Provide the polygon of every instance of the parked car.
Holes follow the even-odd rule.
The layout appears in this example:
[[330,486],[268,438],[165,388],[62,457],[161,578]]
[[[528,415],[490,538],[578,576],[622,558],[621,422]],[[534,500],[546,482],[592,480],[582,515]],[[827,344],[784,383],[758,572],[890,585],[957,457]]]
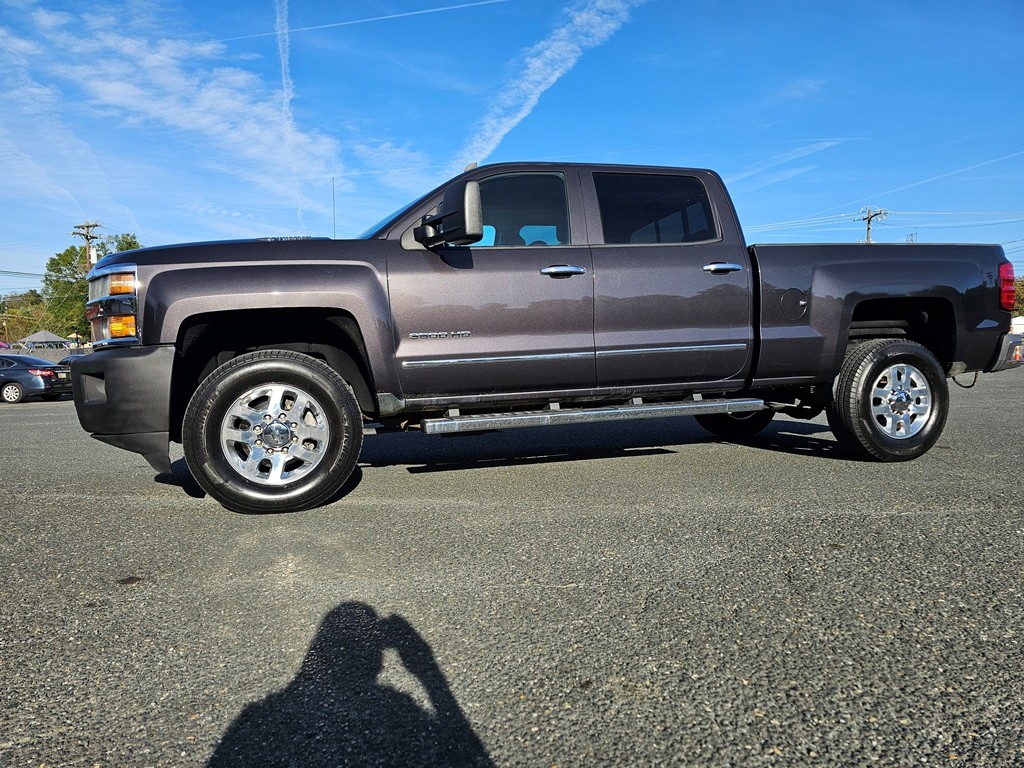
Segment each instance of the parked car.
[[89,350],[75,350],[60,360],[58,364],[64,366],[70,366],[72,362],[89,354]]
[[38,396],[46,400],[56,400],[65,394],[71,394],[72,390],[70,370],[67,365],[56,364],[41,358],[25,355],[1,354],[0,359],[0,400],[5,403],[18,403],[25,397]]

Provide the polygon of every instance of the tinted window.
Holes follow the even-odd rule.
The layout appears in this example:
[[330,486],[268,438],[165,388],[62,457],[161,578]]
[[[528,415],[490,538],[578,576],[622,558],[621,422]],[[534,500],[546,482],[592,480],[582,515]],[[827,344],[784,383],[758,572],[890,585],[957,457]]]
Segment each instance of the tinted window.
[[481,180],[480,186],[484,231],[484,237],[474,247],[491,246],[558,245],[569,243],[568,211],[564,177],[557,173],[520,173],[495,176]]
[[605,244],[675,243],[712,240],[718,237],[706,189],[701,181],[695,177],[683,176],[610,173],[594,173],[594,179],[602,222]]

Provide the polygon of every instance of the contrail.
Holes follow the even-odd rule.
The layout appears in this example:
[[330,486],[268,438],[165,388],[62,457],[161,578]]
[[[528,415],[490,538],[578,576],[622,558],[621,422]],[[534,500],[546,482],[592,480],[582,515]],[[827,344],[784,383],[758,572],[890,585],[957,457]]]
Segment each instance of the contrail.
[[[510,0],[478,0],[480,1],[444,7],[407,12],[327,24],[306,27],[286,30],[290,33],[310,31],[333,28],[428,14],[444,12],[508,2]],[[261,33],[250,35],[220,39],[211,42],[221,43],[270,36],[280,34],[276,32]]]
[[762,173],[767,170],[825,150],[840,144],[840,140],[826,140],[799,147],[784,153],[775,155],[745,168],[733,176],[726,179],[726,183],[731,184],[743,179]]
[[981,162],[901,186],[844,203],[815,213],[814,215],[825,213],[836,208],[844,208],[861,203],[870,201],[884,196],[893,194],[948,178],[980,168],[1024,155],[1024,150]]
[[980,168],[989,165],[1011,159],[1019,156],[1024,155],[1024,151],[1019,151],[1001,157],[981,162],[962,168],[915,182],[879,193],[876,197],[903,191],[908,189],[926,184]]
[[288,0],[275,0],[275,29],[281,66],[282,94],[281,114],[282,120],[282,137],[289,170],[291,173],[292,187],[297,207],[296,213],[301,230],[305,232],[305,227],[302,203],[294,171],[295,165],[292,140],[294,124],[291,102],[294,96],[294,85],[290,73],[290,39],[288,25]]
[[567,9],[569,19],[541,42],[523,52],[516,76],[495,98],[489,110],[479,123],[476,134],[458,155],[451,169],[458,170],[468,162],[482,161],[490,155],[508,133],[530,114],[546,91],[575,66],[585,51],[604,43],[628,20],[631,9],[643,4],[647,0],[588,0],[574,4]]

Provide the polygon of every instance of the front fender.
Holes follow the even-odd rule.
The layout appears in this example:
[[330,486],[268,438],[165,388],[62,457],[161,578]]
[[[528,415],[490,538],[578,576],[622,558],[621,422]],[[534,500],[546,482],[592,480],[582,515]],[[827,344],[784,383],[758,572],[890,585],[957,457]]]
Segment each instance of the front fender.
[[314,263],[273,263],[170,267],[152,276],[146,286],[142,319],[143,342],[149,344],[175,344],[180,330],[192,317],[206,313],[248,310],[280,310],[292,308],[315,308],[344,311],[355,319],[364,340],[370,368],[380,391],[397,391],[397,378],[390,310],[384,278],[372,265],[360,262]]

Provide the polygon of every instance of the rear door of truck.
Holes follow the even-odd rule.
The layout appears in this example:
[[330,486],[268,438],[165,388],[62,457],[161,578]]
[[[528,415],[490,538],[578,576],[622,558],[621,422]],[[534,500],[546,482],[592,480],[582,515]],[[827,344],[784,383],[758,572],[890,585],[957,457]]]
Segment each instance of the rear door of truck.
[[753,357],[751,261],[720,179],[710,172],[669,169],[628,169],[598,166],[581,173],[594,268],[596,361],[599,386],[693,384],[700,388],[721,381],[725,389],[736,388],[746,376]]

